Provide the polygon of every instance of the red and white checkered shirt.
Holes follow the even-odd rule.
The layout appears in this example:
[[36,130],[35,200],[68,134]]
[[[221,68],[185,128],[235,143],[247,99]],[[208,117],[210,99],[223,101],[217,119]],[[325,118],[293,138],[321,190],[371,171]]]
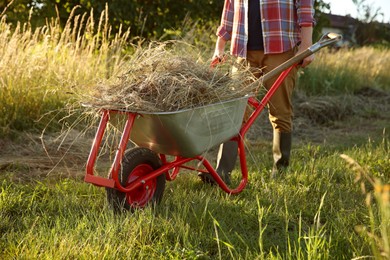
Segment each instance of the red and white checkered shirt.
[[[314,17],[314,0],[260,0],[260,11],[263,34],[264,52],[268,54],[283,53],[295,47],[300,40],[300,27],[306,27],[314,26],[315,22]],[[247,53],[248,29],[248,0],[225,0],[220,26],[218,27],[217,36],[221,37],[226,40],[231,42],[230,51],[232,55],[245,58]]]

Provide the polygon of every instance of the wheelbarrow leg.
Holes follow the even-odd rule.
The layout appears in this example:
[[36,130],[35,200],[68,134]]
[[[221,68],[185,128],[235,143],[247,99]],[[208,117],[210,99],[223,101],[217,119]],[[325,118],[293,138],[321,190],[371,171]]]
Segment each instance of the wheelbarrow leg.
[[84,180],[85,182],[94,184],[94,185],[106,187],[111,187],[113,188],[115,184],[114,180],[105,178],[98,176],[94,175],[94,168],[98,153],[101,144],[109,118],[110,114],[109,111],[105,110],[102,113],[102,114],[98,129],[96,133],[88,159],[86,167],[86,174]]

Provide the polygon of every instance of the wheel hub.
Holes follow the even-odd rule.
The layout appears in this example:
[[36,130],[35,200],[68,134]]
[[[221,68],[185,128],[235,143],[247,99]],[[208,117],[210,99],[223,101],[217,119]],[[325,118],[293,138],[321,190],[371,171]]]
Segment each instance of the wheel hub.
[[[153,197],[154,193],[156,189],[156,178],[147,181],[143,180],[141,181],[142,185],[129,192],[126,193],[126,199],[129,205],[133,207],[144,207]],[[135,167],[129,176],[127,183],[129,185],[135,181],[136,181],[143,177],[148,176],[146,175],[154,170],[150,165],[146,164],[141,164]]]

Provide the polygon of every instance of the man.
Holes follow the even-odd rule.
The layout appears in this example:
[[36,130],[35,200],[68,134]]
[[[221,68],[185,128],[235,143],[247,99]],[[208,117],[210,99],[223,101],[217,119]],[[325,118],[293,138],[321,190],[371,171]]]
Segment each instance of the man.
[[[255,76],[259,77],[291,58],[297,53],[303,51],[312,45],[312,33],[315,22],[314,17],[314,0],[225,0],[220,26],[217,30],[217,40],[213,60],[223,58],[226,42],[231,41],[230,54],[238,58],[236,64],[231,71],[236,74],[242,66],[250,66]],[[293,114],[291,96],[296,81],[297,69],[294,69],[284,81],[268,103],[269,119],[273,127],[273,152],[274,164],[272,172],[273,176],[282,171],[289,165],[291,145],[292,121]],[[220,146],[216,170],[226,183],[230,184],[230,173],[234,169],[238,146],[237,142],[229,141]],[[305,67],[313,61],[315,55],[311,55],[302,61],[301,67]],[[203,180],[213,182],[210,174],[199,174]],[[277,77],[264,83],[267,90],[271,87]]]

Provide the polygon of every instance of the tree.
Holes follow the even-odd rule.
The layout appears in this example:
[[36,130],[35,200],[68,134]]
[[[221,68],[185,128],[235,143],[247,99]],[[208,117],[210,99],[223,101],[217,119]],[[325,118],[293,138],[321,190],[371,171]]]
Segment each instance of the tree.
[[328,3],[326,3],[322,0],[315,0],[314,4],[315,12],[316,26],[314,27],[313,36],[314,40],[315,40],[319,39],[322,33],[322,28],[330,23],[328,19],[324,14],[324,13],[328,13],[330,9],[330,4]]
[[[165,34],[167,30],[181,29],[183,21],[190,21],[194,23],[206,23],[209,21],[218,21],[223,7],[223,1],[219,0],[183,0],[179,1],[175,0],[117,0],[115,1],[108,1],[109,6],[108,13],[114,34],[119,28],[121,24],[124,29],[131,28],[131,36],[136,36],[148,38],[159,38]],[[45,18],[59,18],[62,25],[64,25],[73,9],[75,15],[93,12],[95,19],[99,19],[101,12],[105,11],[106,2],[99,0],[19,0],[14,2],[7,11],[8,21],[13,23],[20,22],[26,22],[29,17],[29,10],[32,10],[31,20],[32,24],[37,26],[45,24]],[[2,11],[11,0],[6,0],[0,7]],[[77,5],[78,9],[74,10]]]
[[352,0],[356,6],[358,15],[358,26],[356,30],[356,40],[359,45],[378,44],[383,44],[388,46],[390,43],[390,25],[383,22],[379,22],[379,17],[382,17],[382,21],[384,16],[384,15],[380,7],[376,8],[373,4],[367,4],[365,0]]
[[382,12],[380,7],[376,7],[372,4],[368,4],[367,5],[366,0],[352,0],[356,7],[358,16],[357,18],[361,21],[365,23],[370,23],[376,21],[380,16],[384,17],[384,13]]
[[29,17],[30,9],[35,10],[36,5],[39,4],[39,1],[25,0],[2,0],[4,1],[0,1],[0,14],[6,15],[8,21],[15,24],[18,22],[24,22],[28,21]]
[[[114,1],[108,1],[108,13],[111,25],[114,33],[118,31],[120,26],[125,30],[130,28],[131,36],[147,38],[155,38],[168,37],[171,31],[181,32],[184,26],[183,21],[187,21],[190,25],[196,23],[201,24],[213,23],[217,28],[222,11],[224,0],[118,0]],[[19,21],[26,22],[29,18],[29,11],[32,10],[31,21],[32,26],[41,26],[45,23],[45,19],[53,17],[60,19],[61,25],[65,24],[73,10],[75,15],[93,12],[95,19],[99,19],[100,15],[105,9],[106,2],[99,0],[16,0],[7,11],[8,21],[15,23]],[[329,5],[322,0],[315,0],[315,4],[317,24],[315,31],[315,38],[320,34],[324,19],[321,13],[325,10],[329,9]],[[0,10],[4,10],[4,4],[0,5]],[[2,3],[8,3],[12,0],[6,0]],[[74,10],[77,5],[78,8]]]

